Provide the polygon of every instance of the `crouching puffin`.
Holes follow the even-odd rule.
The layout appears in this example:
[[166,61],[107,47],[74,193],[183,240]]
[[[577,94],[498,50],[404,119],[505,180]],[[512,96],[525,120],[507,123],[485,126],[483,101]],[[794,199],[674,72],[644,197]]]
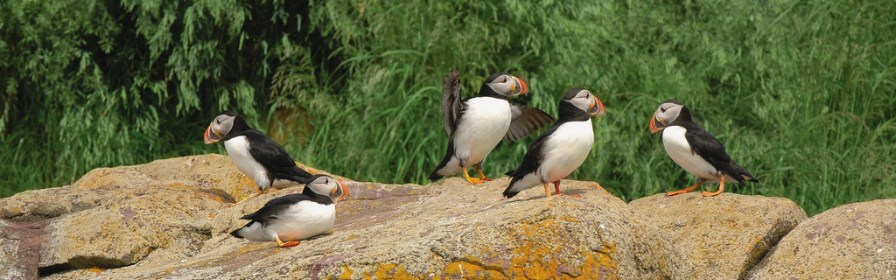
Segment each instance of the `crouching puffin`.
[[[553,118],[541,110],[509,103],[508,98],[528,93],[528,87],[523,80],[505,73],[497,73],[490,76],[482,85],[477,96],[461,101],[460,96],[459,71],[455,69],[445,77],[442,104],[445,129],[449,136],[449,142],[445,156],[429,177],[430,181],[461,172],[469,183],[477,184],[493,180],[485,176],[482,170],[482,163],[487,155],[504,139],[512,142],[527,136],[536,130],[553,122]],[[479,178],[472,178],[467,171],[470,166],[478,172]]]
[[725,150],[724,146],[714,137],[695,123],[692,119],[688,108],[677,100],[667,100],[658,107],[651,118],[649,126],[651,134],[663,130],[662,139],[667,154],[682,168],[697,177],[696,183],[684,189],[667,193],[667,196],[672,196],[693,191],[705,182],[719,182],[718,190],[714,192],[701,192],[704,197],[715,196],[724,191],[725,182],[735,180],[742,183],[749,181],[758,181],[745,169],[732,160]]
[[270,200],[256,212],[240,217],[251,222],[229,234],[235,237],[256,241],[276,241],[280,247],[290,247],[298,245],[300,240],[328,232],[334,225],[336,216],[335,201],[347,193],[342,192],[345,188],[342,183],[327,175],[314,175],[306,185],[301,194],[292,194]]
[[516,169],[507,173],[513,177],[510,184],[502,194],[509,199],[522,191],[540,184],[544,184],[545,196],[551,196],[549,184],[553,183],[556,194],[560,194],[559,181],[570,174],[583,163],[591,150],[594,140],[594,136],[591,117],[597,115],[603,115],[605,111],[602,102],[587,90],[579,88],[569,89],[559,104],[559,118],[553,125],[542,133],[529,148],[523,160]]
[[223,140],[228,154],[239,170],[247,176],[253,179],[255,184],[263,191],[272,186],[275,180],[284,180],[305,184],[313,175],[298,167],[295,162],[282,146],[259,131],[249,127],[244,118],[232,111],[228,111],[215,118],[204,132],[204,143],[211,144]]

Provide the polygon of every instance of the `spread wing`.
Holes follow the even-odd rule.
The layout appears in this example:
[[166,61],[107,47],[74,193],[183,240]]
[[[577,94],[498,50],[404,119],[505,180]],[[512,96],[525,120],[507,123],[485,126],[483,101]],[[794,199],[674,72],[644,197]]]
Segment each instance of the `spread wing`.
[[459,70],[454,69],[444,78],[443,85],[442,108],[445,129],[448,135],[452,135],[453,132],[457,127],[461,117],[464,106],[464,102],[460,98],[460,91]]
[[262,223],[263,225],[267,225],[274,220],[284,211],[292,205],[304,200],[311,200],[308,196],[301,194],[292,194],[273,199],[268,202],[261,208],[255,212],[246,215],[240,218],[255,221]]
[[523,105],[511,104],[511,108],[512,116],[510,128],[504,138],[506,140],[513,142],[519,139],[526,137],[537,130],[550,124],[555,121],[551,116],[541,110],[524,106]]

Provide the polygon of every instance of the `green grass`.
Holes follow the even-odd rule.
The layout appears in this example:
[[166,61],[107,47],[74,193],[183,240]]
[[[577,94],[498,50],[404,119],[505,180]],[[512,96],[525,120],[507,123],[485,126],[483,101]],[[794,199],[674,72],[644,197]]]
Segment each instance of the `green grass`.
[[[519,101],[556,115],[556,104],[567,87],[588,87],[606,104],[607,114],[595,122],[596,143],[588,159],[570,179],[598,181],[615,194],[628,200],[688,186],[694,179],[673,163],[663,151],[660,137],[647,132],[648,117],[662,100],[675,97],[689,106],[698,122],[725,144],[733,158],[757,176],[761,183],[730,186],[735,193],[790,197],[811,215],[844,203],[896,197],[896,31],[896,5],[890,1],[598,1],[518,1],[451,3],[444,1],[369,1],[313,2],[307,10],[284,8],[285,13],[297,11],[301,24],[286,21],[280,26],[297,30],[265,33],[264,47],[251,36],[236,55],[252,54],[265,59],[242,61],[239,69],[255,69],[251,80],[222,95],[212,91],[198,91],[198,99],[216,105],[181,108],[180,99],[161,102],[155,119],[135,107],[127,107],[118,125],[135,120],[149,120],[129,135],[147,135],[137,139],[109,140],[115,151],[90,138],[85,144],[53,146],[52,141],[30,143],[21,139],[42,135],[15,125],[1,141],[7,148],[0,156],[0,161],[14,164],[0,173],[7,181],[0,193],[5,196],[24,189],[65,184],[92,167],[136,163],[169,156],[223,151],[221,147],[202,146],[197,137],[219,109],[237,106],[256,115],[255,122],[286,146],[298,161],[359,180],[393,183],[428,183],[426,177],[442,157],[447,141],[439,110],[442,77],[453,67],[461,68],[464,95],[469,97],[487,75],[501,70],[527,79],[531,93]],[[488,175],[497,176],[517,165],[532,138],[514,144],[501,143],[484,164]],[[256,7],[247,28],[263,26],[274,16]],[[64,157],[78,168],[70,169],[53,155],[58,152],[97,158],[90,160]],[[151,150],[138,155],[128,150],[151,144]],[[48,167],[66,176],[56,177],[43,171]],[[206,63],[228,66],[226,59],[219,59]],[[89,152],[71,147],[93,147]],[[283,5],[278,0],[263,5]]]

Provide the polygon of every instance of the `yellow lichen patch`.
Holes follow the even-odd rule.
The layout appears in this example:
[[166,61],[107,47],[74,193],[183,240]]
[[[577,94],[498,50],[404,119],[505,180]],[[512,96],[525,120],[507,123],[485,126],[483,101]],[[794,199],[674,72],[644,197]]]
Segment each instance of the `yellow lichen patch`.
[[104,269],[102,268],[96,267],[92,267],[87,270],[89,272],[96,273],[100,273],[104,271]]
[[582,276],[578,278],[589,279],[597,278],[602,279],[611,279],[613,280],[617,279],[618,263],[613,257],[616,255],[616,246],[613,244],[603,244],[602,248],[595,254],[587,254],[584,264],[581,268]]
[[399,265],[388,263],[386,264],[379,265],[375,271],[372,275],[369,273],[364,275],[364,279],[373,279],[374,276],[377,279],[396,279],[400,280],[411,279],[416,279],[419,277],[415,277],[407,272],[404,268]]
[[[563,242],[545,242],[545,240],[568,238],[569,234],[566,230],[558,221],[566,221],[570,219],[561,218],[555,219],[549,219],[518,225],[515,233],[519,235],[518,246],[514,248],[509,267],[505,269],[504,274],[514,278],[521,277],[531,279],[553,279],[557,278],[576,279],[592,279],[596,278],[615,279],[618,265],[614,258],[617,248],[611,244],[605,244],[601,250],[596,252],[584,252],[577,255],[570,252],[562,246]],[[571,259],[584,260],[580,266],[574,267],[567,263]]]
[[337,278],[337,279],[344,280],[352,279],[353,271],[350,267],[346,266],[343,266],[343,271]]
[[478,261],[472,260],[474,262],[466,261],[455,261],[448,264],[443,271],[443,275],[450,279],[456,278],[469,279],[510,279],[500,271],[480,265],[481,262],[473,263]]

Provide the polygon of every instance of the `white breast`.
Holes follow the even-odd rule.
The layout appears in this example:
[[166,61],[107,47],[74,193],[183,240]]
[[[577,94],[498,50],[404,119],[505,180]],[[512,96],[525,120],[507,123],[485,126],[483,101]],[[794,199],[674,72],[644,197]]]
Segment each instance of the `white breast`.
[[274,241],[276,235],[283,241],[294,241],[304,239],[328,232],[334,226],[336,213],[334,204],[325,205],[310,201],[302,201],[291,206],[278,215],[269,225],[263,227],[260,223],[255,222],[250,225],[239,230],[239,235],[249,240],[260,241]]
[[278,216],[276,220],[267,227],[270,232],[278,234],[283,241],[292,240],[301,240],[327,232],[332,229],[336,218],[336,212],[334,204],[325,205],[310,201],[303,201],[289,207],[286,211]]
[[564,178],[570,174],[584,162],[592,148],[594,141],[592,122],[589,118],[587,121],[568,122],[560,125],[552,135],[545,141],[543,153],[544,158],[538,170],[539,177],[546,183],[554,182]]
[[509,129],[511,120],[511,109],[508,101],[496,98],[488,97],[479,97],[469,99],[466,103],[467,107],[464,112],[463,119],[457,129],[454,136],[455,152],[455,157],[467,162],[467,166],[478,163],[484,159],[500,142]]
[[249,150],[251,145],[245,136],[239,136],[230,139],[224,142],[228,154],[238,169],[247,176],[253,179],[256,185],[260,187],[263,190],[269,187],[271,182],[268,176],[267,170],[257,161],[252,156]]
[[718,181],[718,170],[713,166],[693,151],[685,136],[687,131],[684,127],[678,126],[670,126],[663,130],[662,138],[665,150],[672,160],[685,170],[699,178],[706,179],[709,181]]

